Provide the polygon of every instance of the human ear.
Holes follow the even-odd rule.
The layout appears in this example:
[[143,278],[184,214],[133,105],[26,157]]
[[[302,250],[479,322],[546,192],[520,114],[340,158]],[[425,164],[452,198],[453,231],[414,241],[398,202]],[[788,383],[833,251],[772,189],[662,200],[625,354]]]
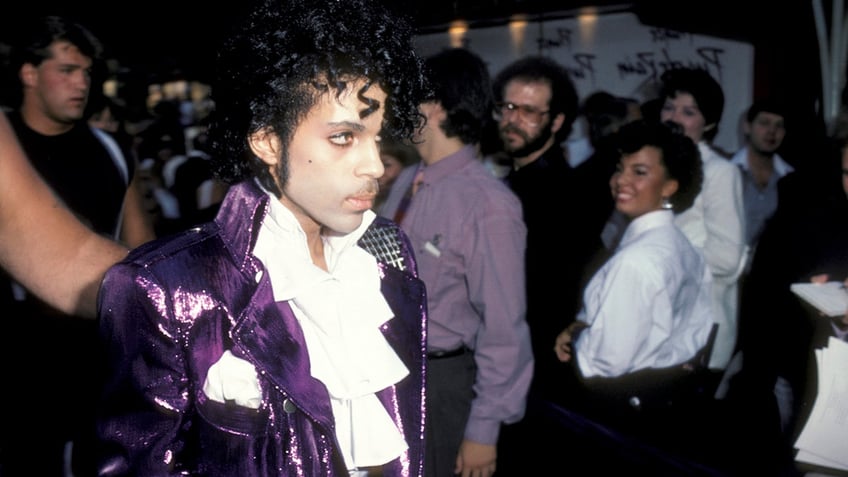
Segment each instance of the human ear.
[[558,113],[553,119],[551,126],[551,130],[554,134],[561,128],[565,121],[566,117],[565,113]]
[[251,151],[261,160],[270,166],[278,164],[281,156],[280,151],[280,142],[279,138],[271,129],[266,127],[250,135],[248,141]]
[[679,182],[675,179],[670,179],[665,181],[662,187],[662,197],[668,198],[670,199],[677,191],[679,187]]
[[30,63],[26,63],[21,66],[19,74],[20,79],[22,84],[26,87],[34,87],[37,81],[38,71],[34,65]]

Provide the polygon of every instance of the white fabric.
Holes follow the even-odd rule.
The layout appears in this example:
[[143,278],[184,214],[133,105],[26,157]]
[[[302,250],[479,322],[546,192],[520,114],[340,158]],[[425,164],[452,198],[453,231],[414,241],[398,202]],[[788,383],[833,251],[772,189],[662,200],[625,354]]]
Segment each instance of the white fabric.
[[212,400],[223,403],[231,399],[235,404],[257,410],[261,404],[261,392],[255,368],[247,361],[236,357],[227,349],[218,361],[210,367],[203,388],[204,394]]
[[744,205],[741,173],[737,166],[718,154],[705,142],[700,142],[698,146],[703,162],[704,179],[702,189],[691,208],[676,216],[675,223],[695,247],[701,251],[713,276],[713,309],[719,326],[709,367],[713,369],[725,369],[735,348],[737,333],[738,280],[747,259],[748,248],[746,243]]
[[585,377],[598,376],[613,377],[645,368],[670,366],[688,361],[705,345],[713,321],[710,296],[710,274],[701,255],[672,223],[672,211],[658,210],[638,217],[629,224],[616,252],[591,279],[584,292],[584,307],[576,318],[589,324],[579,335],[574,345],[580,371]]
[[349,469],[383,464],[399,456],[407,447],[406,441],[374,393],[394,384],[409,374],[408,370],[380,332],[379,327],[394,316],[381,293],[379,271],[375,259],[356,243],[376,216],[368,210],[359,229],[345,236],[324,237],[324,251],[329,273],[314,265],[307,246],[305,234],[293,214],[271,195],[270,209],[261,226],[254,253],[267,266],[276,300],[289,302],[303,329],[310,358],[312,375],[326,385],[331,397],[338,441]]

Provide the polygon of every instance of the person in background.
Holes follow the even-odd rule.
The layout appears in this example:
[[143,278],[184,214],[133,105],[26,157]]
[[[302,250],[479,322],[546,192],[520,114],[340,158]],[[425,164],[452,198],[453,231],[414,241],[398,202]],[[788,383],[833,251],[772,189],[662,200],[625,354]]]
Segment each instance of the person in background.
[[577,139],[567,141],[565,145],[567,161],[572,167],[576,168],[592,156],[595,151],[598,140],[607,136],[625,122],[641,117],[640,103],[635,99],[615,96],[607,91],[599,90],[590,94],[581,102],[578,114],[582,118],[585,131],[585,135]]
[[174,181],[170,189],[179,206],[179,222],[173,225],[172,229],[179,230],[214,219],[228,186],[215,178],[211,166],[211,157],[209,153],[208,134],[205,128],[197,127],[191,142],[192,146],[186,155],[186,160],[179,165],[174,172]]
[[704,168],[702,189],[691,208],[675,216],[675,223],[705,258],[712,275],[713,313],[719,325],[709,367],[715,372],[717,385],[736,347],[738,303],[739,298],[738,281],[747,259],[747,252],[742,177],[740,170],[712,148],[709,142],[716,136],[724,105],[724,95],[720,85],[706,70],[695,68],[674,68],[663,73],[660,95],[664,102],[660,111],[660,121],[677,124],[689,138],[697,144]]
[[533,369],[533,354],[525,316],[524,261],[526,230],[521,215],[521,204],[509,188],[489,172],[480,159],[478,148],[486,122],[491,121],[492,91],[488,68],[481,58],[467,49],[447,49],[426,59],[425,68],[434,93],[419,106],[427,122],[413,141],[422,159],[421,174],[408,209],[400,225],[409,236],[418,260],[420,275],[427,288],[429,318],[427,342],[428,360],[426,396],[428,402],[425,475],[432,477],[458,475],[490,477],[498,464],[497,446],[501,424],[512,424],[522,419]]
[[581,272],[580,290],[608,256],[610,251],[602,245],[602,235],[606,222],[615,209],[613,199],[609,191],[609,181],[617,166],[620,153],[611,140],[620,127],[641,117],[639,103],[634,100],[615,96],[604,91],[598,91],[586,97],[581,106],[581,115],[586,122],[591,154],[574,167],[573,195],[579,197],[584,219],[581,225],[581,232],[588,237],[595,237],[595,241],[589,242],[593,248],[587,248],[585,252],[593,257]]
[[418,165],[421,159],[415,147],[400,141],[385,139],[380,143],[381,155],[385,173],[378,180],[380,188],[375,203],[374,209],[377,214],[391,219],[398,205],[396,200],[389,201],[390,194],[392,187],[405,168]]
[[101,451],[97,475],[312,476],[423,476],[427,301],[412,245],[397,225],[371,211],[383,169],[379,154],[380,138],[409,139],[423,121],[417,107],[427,94],[421,59],[414,53],[412,24],[378,1],[268,0],[255,4],[221,46],[212,96],[216,106],[208,130],[215,176],[231,185],[214,220],[138,248],[107,272],[100,294],[99,317],[108,363],[98,429]]
[[527,319],[533,344],[535,369],[531,393],[562,393],[561,382],[557,377],[563,368],[551,352],[550,342],[568,323],[578,309],[580,276],[598,239],[582,232],[583,216],[573,192],[573,170],[567,163],[560,145],[569,135],[578,110],[578,97],[566,69],[549,57],[529,56],[509,64],[496,75],[493,81],[493,89],[496,103],[493,114],[497,123],[503,149],[512,159],[512,167],[505,180],[521,201],[523,219],[527,229],[527,246],[525,258],[527,305]]
[[86,108],[86,116],[90,125],[108,133],[114,138],[121,148],[126,158],[137,161],[134,145],[136,138],[127,128],[126,119],[127,112],[123,102],[117,98],[111,97],[99,91],[91,91]]
[[102,277],[107,268],[125,256],[128,250],[125,246],[93,232],[77,219],[39,176],[28,161],[4,115],[0,115],[0,267],[24,287],[63,313],[89,318],[95,318],[97,295]]
[[[702,166],[697,148],[689,138],[659,123],[638,120],[622,127],[612,138],[621,157],[609,183],[616,209],[628,220],[627,226],[615,252],[591,278],[583,293],[583,306],[575,321],[551,341],[558,359],[572,365],[576,379],[567,406],[621,433],[674,452],[700,450],[696,439],[705,430],[696,423],[698,398],[677,395],[680,379],[687,380],[685,366],[695,362],[707,344],[713,321],[710,287],[711,275],[702,256],[674,223],[674,216],[691,207],[702,184]],[[587,447],[587,452],[575,451],[575,460],[584,471],[598,465],[598,460],[609,459],[602,466],[612,466],[628,452],[615,449]],[[624,388],[626,393],[606,393],[607,388]]]
[[778,152],[786,135],[786,112],[784,106],[775,99],[765,99],[754,102],[748,109],[742,125],[747,144],[734,154],[730,161],[739,167],[742,175],[744,205],[746,228],[746,242],[750,250],[749,260],[753,255],[756,245],[768,219],[773,215],[778,206],[778,181],[788,174],[794,172],[794,168],[781,157]]
[[793,462],[794,444],[812,407],[817,387],[814,350],[826,344],[829,336],[846,337],[845,316],[824,317],[805,304],[790,291],[791,284],[799,282],[844,281],[848,275],[848,112],[842,111],[837,117],[825,145],[821,170],[801,169],[780,181],[777,211],[767,222],[758,243],[740,299],[740,348],[743,359],[741,370],[730,379],[727,399],[738,409],[738,419],[748,441],[763,442],[754,459],[788,467],[800,475]]
[[[139,191],[134,182],[134,162],[125,157],[119,145],[109,134],[87,124],[86,107],[92,88],[101,87],[103,67],[102,44],[85,26],[57,15],[32,19],[11,44],[10,65],[18,80],[17,99],[6,115],[29,161],[72,212],[96,232],[134,247],[152,239],[154,235],[141,204]],[[94,417],[98,392],[98,372],[101,361],[97,350],[97,322],[83,317],[70,317],[34,296],[12,279],[5,276],[0,279],[1,293],[11,293],[10,305],[5,311],[8,336],[39,335],[41,361],[24,361],[4,354],[2,372],[31,396],[29,405],[41,410],[29,420],[10,419],[3,432],[15,437],[7,440],[8,450],[3,456],[3,466],[11,474],[58,475],[66,467],[79,476],[94,475],[93,464]],[[27,451],[34,441],[40,443],[40,458],[32,460]],[[54,398],[56,389],[75,390],[58,400]],[[16,413],[15,406],[6,406],[6,413]]]
[[674,216],[690,208],[700,190],[702,171],[698,153],[690,139],[660,124],[638,121],[622,127],[615,139],[620,155],[619,163],[609,182],[616,209],[628,219],[628,225],[615,253],[591,279],[583,294],[583,306],[576,320],[555,339],[555,352],[560,361],[567,362],[574,358],[582,377],[616,377],[642,369],[672,366],[689,360],[704,346],[713,320],[709,285],[711,277],[703,258],[673,222]]
[[[747,110],[742,126],[742,130],[746,139],[746,145],[736,152],[729,160],[739,168],[742,177],[747,253],[746,262],[739,279],[739,298],[743,294],[745,280],[755,253],[757,244],[767,222],[777,210],[780,184],[782,179],[794,173],[794,168],[777,153],[783,143],[786,133],[786,111],[783,103],[772,98],[755,101]],[[730,380],[743,366],[744,357],[738,339],[734,351],[717,389],[716,396],[722,396],[726,394]],[[738,321],[742,320],[740,311]]]

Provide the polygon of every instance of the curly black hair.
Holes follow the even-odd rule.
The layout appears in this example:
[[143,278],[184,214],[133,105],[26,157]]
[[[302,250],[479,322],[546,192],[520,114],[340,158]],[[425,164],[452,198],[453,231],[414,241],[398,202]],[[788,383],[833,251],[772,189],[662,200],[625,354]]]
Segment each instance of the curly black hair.
[[266,128],[279,137],[283,152],[278,172],[281,186],[286,183],[288,176],[286,152],[296,128],[323,94],[341,94],[351,82],[366,80],[358,95],[368,107],[361,113],[364,118],[382,106],[365,97],[367,89],[378,84],[387,94],[382,135],[389,138],[409,139],[424,120],[417,107],[428,94],[422,61],[413,48],[413,27],[408,18],[378,0],[261,0],[244,18],[234,32],[223,44],[217,58],[216,78],[212,85],[212,96],[215,106],[210,120],[209,133],[214,173],[219,179],[230,184],[255,176],[265,187],[279,196],[281,192],[266,165],[253,155],[248,144],[248,137]]
[[632,154],[647,146],[653,146],[661,150],[661,160],[666,172],[666,177],[678,181],[678,189],[669,199],[673,207],[673,211],[678,214],[690,208],[701,190],[703,178],[702,160],[698,148],[691,139],[684,135],[680,129],[671,124],[665,124],[651,120],[636,120],[621,127],[613,138],[620,156]]
[[562,112],[565,117],[562,127],[557,131],[556,136],[558,143],[564,141],[571,133],[573,125],[578,113],[579,99],[574,85],[566,68],[551,58],[537,55],[519,59],[508,65],[497,74],[493,81],[493,89],[496,103],[502,101],[506,85],[515,78],[524,81],[543,81],[548,83],[552,93],[549,105],[551,118]]

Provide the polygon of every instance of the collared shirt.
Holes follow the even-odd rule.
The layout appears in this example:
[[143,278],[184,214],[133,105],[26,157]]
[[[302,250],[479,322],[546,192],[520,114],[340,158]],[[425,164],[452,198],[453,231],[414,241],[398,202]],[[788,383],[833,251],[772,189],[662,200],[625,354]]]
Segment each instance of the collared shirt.
[[276,302],[288,301],[303,330],[310,361],[310,373],[327,386],[336,423],[336,436],[348,469],[382,464],[398,457],[407,448],[403,437],[376,396],[377,392],[398,382],[410,373],[380,331],[381,324],[393,318],[392,311],[381,293],[379,271],[375,257],[356,245],[376,216],[372,211],[367,211],[359,228],[347,234],[322,236],[328,271],[314,265],[307,244],[306,235],[292,212],[270,193],[266,192],[270,196],[268,213],[262,221],[254,252],[269,272]]
[[578,365],[583,376],[617,376],[644,368],[672,366],[689,360],[705,345],[713,319],[709,284],[711,276],[701,255],[672,222],[672,211],[661,210],[645,214],[633,220],[626,229],[616,252],[591,279],[584,292],[584,306],[577,318],[589,324],[579,335],[575,344]]
[[413,198],[401,225],[411,240],[418,263],[419,275],[427,289],[429,315],[428,332],[428,347],[431,351],[452,350],[464,345],[474,350],[477,369],[474,398],[465,437],[484,444],[496,444],[500,424],[516,422],[522,417],[531,378],[533,361],[528,327],[525,318],[526,306],[524,256],[526,244],[526,229],[522,219],[520,202],[504,183],[492,176],[477,157],[474,148],[467,146],[456,153],[426,167],[421,185]]
[[742,174],[743,195],[746,225],[746,240],[749,246],[753,246],[761,234],[766,221],[774,214],[778,205],[778,181],[786,175],[794,171],[793,167],[786,162],[776,153],[773,157],[774,172],[771,176],[765,188],[760,189],[750,170],[748,159],[748,147],[743,147],[731,158],[731,162],[739,167]]

